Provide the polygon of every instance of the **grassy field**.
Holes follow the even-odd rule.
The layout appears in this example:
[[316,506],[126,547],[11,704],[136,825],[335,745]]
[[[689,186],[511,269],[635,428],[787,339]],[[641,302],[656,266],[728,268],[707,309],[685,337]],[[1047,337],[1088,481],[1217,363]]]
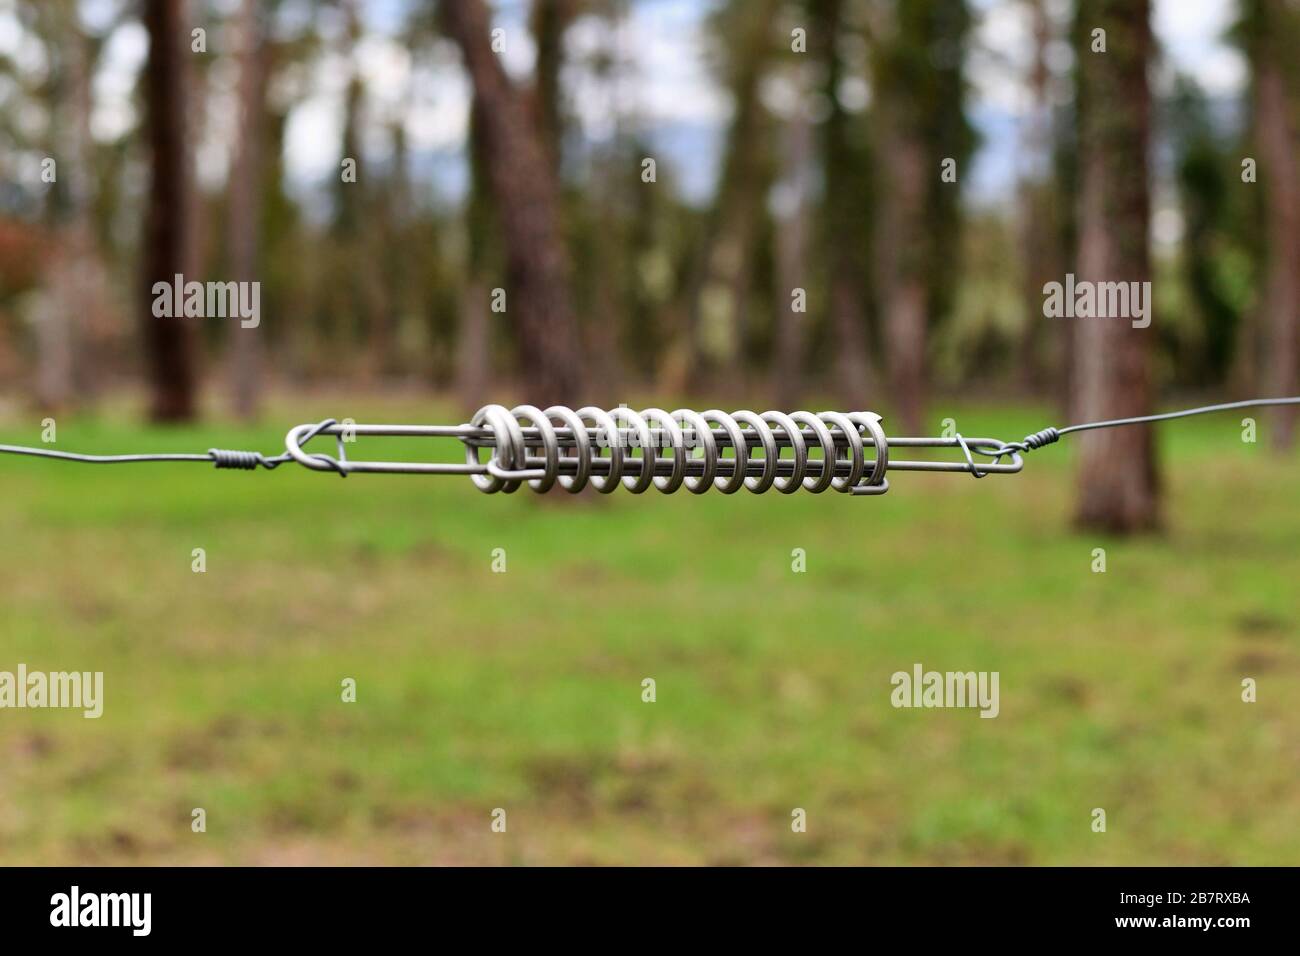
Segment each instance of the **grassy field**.
[[[1069,532],[1070,442],[1034,454],[1016,478],[899,475],[887,497],[800,496],[484,497],[466,479],[358,476],[344,480],[287,466],[272,474],[216,472],[204,465],[76,466],[0,456],[0,670],[103,670],[104,717],[54,710],[0,710],[0,863],[1294,864],[1300,861],[1300,463],[1240,442],[1240,415],[1163,426],[1167,530],[1161,538],[1117,542]],[[189,430],[144,430],[127,417],[60,421],[58,448],[92,451],[282,448],[283,425],[330,414],[364,420],[442,421],[430,404],[376,399],[280,405],[259,430],[218,422]],[[890,675],[920,662],[926,669],[999,671],[1001,714],[892,708]],[[967,433],[1017,437],[1055,418],[1044,409],[970,408],[957,417]],[[0,426],[0,441],[39,444],[39,423],[10,415]],[[352,455],[420,455],[440,447],[361,440]],[[1258,703],[1241,702],[1242,677],[1258,680]],[[807,811],[807,833],[791,832],[792,808]],[[507,832],[491,832],[492,809],[507,810]],[[792,573],[792,549],[806,549],[807,573]],[[207,833],[191,832],[194,807],[207,811]],[[1091,831],[1094,807],[1107,810],[1107,833]],[[341,701],[341,680],[356,679],[357,702]],[[192,572],[192,549],[206,549],[207,573]],[[1106,548],[1107,573],[1091,572],[1096,547]],[[657,681],[657,702],[641,702],[645,677]],[[505,549],[507,573],[492,573],[495,548]]]

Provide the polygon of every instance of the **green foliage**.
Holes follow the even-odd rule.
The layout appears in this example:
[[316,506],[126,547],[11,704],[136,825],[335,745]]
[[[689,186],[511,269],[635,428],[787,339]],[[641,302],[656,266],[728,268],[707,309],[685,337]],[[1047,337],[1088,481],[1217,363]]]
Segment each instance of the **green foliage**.
[[[1189,78],[1181,77],[1169,113],[1170,134],[1177,154],[1177,175],[1184,225],[1181,253],[1184,282],[1193,313],[1180,319],[1177,312],[1169,316],[1180,335],[1174,346],[1174,366],[1182,383],[1223,382],[1231,365],[1243,312],[1248,303],[1241,298],[1241,289],[1253,283],[1253,270],[1242,246],[1247,240],[1251,193],[1234,187],[1240,182],[1239,150],[1233,149],[1211,124],[1203,94]],[[1234,283],[1234,273],[1246,273]]]

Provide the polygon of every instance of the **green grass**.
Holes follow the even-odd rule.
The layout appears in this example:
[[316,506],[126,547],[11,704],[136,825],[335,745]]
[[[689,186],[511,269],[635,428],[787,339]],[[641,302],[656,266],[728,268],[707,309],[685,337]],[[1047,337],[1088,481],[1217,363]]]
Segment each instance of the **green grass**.
[[[314,474],[289,465],[273,474],[217,473],[203,465],[77,466],[0,456],[0,669],[103,670],[106,713],[96,722],[69,711],[0,710],[0,863],[777,863],[1294,864],[1300,857],[1300,698],[1298,462],[1240,442],[1239,418],[1225,415],[1163,427],[1167,529],[1162,537],[1120,542],[1069,531],[1070,442],[1034,453],[1016,478],[898,474],[887,497],[799,496],[482,496],[465,479]],[[281,446],[284,425],[326,413],[421,422],[446,418],[426,404],[374,399],[276,408],[268,428],[143,429],[124,418],[60,421],[58,448],[96,452]],[[929,669],[1000,671],[1001,716],[986,721],[970,710],[894,710],[889,676],[917,662]],[[969,408],[958,419],[970,433],[1017,437],[1053,418],[1039,409]],[[456,455],[455,447],[361,439],[351,455]],[[39,443],[39,424],[10,416],[0,441]],[[1242,703],[1240,681],[1258,679],[1259,702]],[[191,808],[207,810],[208,832],[190,832]],[[489,831],[494,807],[508,810],[508,832]],[[807,550],[807,574],[791,573],[791,549]],[[358,703],[340,701],[342,678],[356,678]],[[807,810],[808,833],[791,833],[792,808]],[[1107,574],[1090,572],[1095,547],[1107,548]],[[1092,808],[1106,808],[1108,832],[1091,832]],[[492,549],[505,548],[508,573],[492,574]],[[207,573],[190,571],[194,547],[206,548]],[[641,702],[644,677],[657,681],[657,702]]]

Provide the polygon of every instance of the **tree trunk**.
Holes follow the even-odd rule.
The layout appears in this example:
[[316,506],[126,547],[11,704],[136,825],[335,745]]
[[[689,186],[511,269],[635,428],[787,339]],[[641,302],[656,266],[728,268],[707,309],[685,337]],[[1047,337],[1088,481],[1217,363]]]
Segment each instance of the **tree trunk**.
[[155,282],[171,283],[187,264],[188,232],[183,218],[188,207],[188,176],[186,147],[185,94],[182,44],[189,38],[189,29],[182,16],[182,0],[145,0],[142,17],[151,42],[144,76],[147,134],[151,159],[151,173],[143,241],[142,307],[152,420],[163,422],[187,421],[195,416],[195,363],[193,330],[182,316],[153,315]]
[[[1096,282],[1141,282],[1150,280],[1148,237],[1150,205],[1149,185],[1150,97],[1147,72],[1152,52],[1149,0],[1083,0],[1079,12],[1090,29],[1105,28],[1108,51],[1096,54],[1086,47],[1080,51],[1080,133],[1082,174],[1078,280]],[[1129,427],[1081,433],[1076,520],[1080,528],[1125,534],[1158,526],[1158,479],[1151,427]],[[1141,416],[1153,410],[1148,355],[1155,336],[1154,328],[1133,328],[1129,318],[1073,318],[1076,368],[1074,413],[1082,421]]]
[[[1048,63],[1048,49],[1053,37],[1045,0],[1027,0],[1032,27],[1034,53],[1027,80],[1030,97],[1030,107],[1022,128],[1021,143],[1022,167],[1020,171],[1018,232],[1021,246],[1022,280],[1025,321],[1020,343],[1019,370],[1021,384],[1030,392],[1036,394],[1046,386],[1062,363],[1057,361],[1059,346],[1057,330],[1042,321],[1043,285],[1058,278],[1059,264],[1055,239],[1059,231],[1055,213],[1055,198],[1060,186],[1052,177],[1052,107],[1048,89],[1051,75]],[[1049,341],[1052,356],[1045,355]]]
[[[209,234],[207,204],[197,176],[197,149],[187,151],[186,166],[190,184],[188,191],[188,205],[184,214],[187,233],[187,259],[184,275],[202,279],[210,262],[209,247],[212,240]],[[190,144],[199,144],[205,141],[208,125],[209,61],[203,55],[183,54],[182,61],[185,71],[186,111],[186,135]],[[182,16],[188,22],[197,6],[196,0],[182,0]]]
[[486,402],[490,375],[490,330],[489,293],[480,281],[471,278],[463,285],[460,304],[459,329],[456,345],[456,365],[455,388],[458,399],[468,413],[476,410]]
[[44,54],[52,65],[50,81],[47,85],[49,129],[59,135],[53,147],[65,156],[60,179],[51,189],[45,208],[47,222],[63,238],[52,244],[43,271],[43,280],[33,308],[36,354],[35,399],[41,411],[59,411],[73,404],[77,390],[77,355],[82,323],[86,317],[73,286],[82,267],[80,260],[83,227],[88,227],[86,188],[90,181],[89,140],[81,140],[83,104],[88,109],[88,100],[83,100],[82,91],[89,92],[89,79],[82,62],[84,48],[73,5],[52,3],[37,9],[37,16],[49,18],[39,26],[47,40]]
[[870,4],[874,111],[876,115],[880,213],[874,217],[873,248],[887,364],[893,402],[908,432],[924,428],[928,341],[931,326],[951,311],[960,245],[960,165],[970,155],[972,132],[965,116],[965,56],[970,20],[967,0],[898,0]]
[[[258,216],[261,176],[261,127],[266,79],[266,64],[256,0],[242,0],[238,15],[240,73],[238,83],[238,139],[229,179],[228,193],[227,252],[233,281],[254,282],[259,244]],[[249,421],[257,416],[261,405],[262,327],[245,328],[237,321],[231,323],[231,390],[232,410],[237,417]]]
[[862,276],[862,256],[855,254],[855,247],[865,247],[869,227],[861,217],[862,203],[854,201],[854,192],[862,190],[861,172],[854,168],[860,158],[853,153],[850,140],[851,118],[840,102],[840,88],[845,72],[839,39],[844,28],[844,0],[820,0],[814,6],[814,48],[823,68],[822,92],[829,111],[823,125],[821,144],[824,194],[823,201],[822,257],[827,264],[828,312],[834,352],[834,392],[840,408],[861,409],[867,407],[871,383],[871,368],[863,304],[866,292]]
[[[1265,204],[1267,263],[1261,320],[1268,339],[1266,376],[1269,396],[1294,396],[1297,385],[1297,323],[1300,319],[1300,198],[1295,137],[1285,79],[1275,44],[1265,37],[1257,66],[1256,85],[1258,138],[1267,200]],[[1280,406],[1273,410],[1273,446],[1281,452],[1293,447],[1297,407]]]
[[506,313],[519,327],[523,369],[532,402],[542,407],[555,402],[576,403],[580,397],[582,364],[569,284],[569,264],[561,229],[556,175],[524,97],[513,87],[491,45],[489,14],[482,0],[459,0],[439,5],[448,32],[459,46],[479,103],[489,182],[506,249],[509,296]]
[[116,330],[108,276],[98,239],[94,214],[96,191],[96,155],[91,131],[92,81],[95,70],[96,46],[83,30],[77,4],[63,0],[37,8],[37,32],[50,65],[50,80],[44,87],[49,119],[51,155],[59,157],[58,178],[49,195],[45,211],[53,236],[43,260],[42,292],[37,300],[36,350],[37,376],[36,400],[41,407],[53,410],[94,401],[107,365],[107,348]]
[[554,169],[559,169],[564,127],[560,82],[565,60],[564,49],[564,38],[566,31],[579,12],[578,0],[534,0],[530,15],[530,25],[537,49],[535,72],[534,110],[537,126],[543,141],[548,159]]
[[925,251],[926,177],[939,175],[937,170],[928,168],[924,146],[898,114],[899,104],[882,105],[883,125],[880,149],[885,181],[878,224],[877,256],[878,280],[882,296],[885,341],[892,400],[904,428],[911,434],[920,434],[924,426],[928,308],[928,289],[924,273]]
[[[803,391],[805,312],[795,312],[792,293],[797,288],[808,289],[808,248],[811,145],[811,125],[801,95],[794,115],[788,120],[785,141],[785,186],[788,205],[781,213],[776,232],[776,254],[779,285],[776,296],[775,356],[773,366],[773,397],[777,408],[787,410],[797,406]],[[805,94],[801,81],[800,93]]]
[[72,278],[68,269],[70,253],[61,249],[53,258],[45,274],[50,291],[42,291],[34,297],[36,305],[31,311],[34,320],[36,363],[34,382],[36,407],[43,412],[60,412],[71,404],[74,392],[74,345],[70,317],[76,313],[69,307],[72,303],[63,284]]
[[[760,0],[762,5],[751,10],[744,7],[743,18],[735,22],[736,37],[727,37],[728,84],[734,105],[712,209],[706,222],[701,250],[695,259],[687,290],[688,321],[684,333],[686,387],[694,389],[702,385],[703,373],[711,371],[710,386],[723,379],[724,387],[738,385],[753,248],[753,238],[758,222],[757,213],[767,189],[765,164],[769,130],[760,88],[772,55],[771,26],[778,3],[774,0]],[[706,329],[705,312],[711,312],[720,320],[717,326]]]
[[91,130],[91,116],[93,109],[93,79],[96,63],[90,42],[83,31],[76,8],[72,6],[67,41],[70,98],[73,108],[73,154],[81,168],[76,172],[71,197],[71,215],[66,246],[74,274],[67,276],[66,286],[74,329],[72,342],[75,386],[79,398],[85,402],[93,401],[102,388],[107,347],[115,332],[110,279],[96,231],[94,212],[96,191],[94,139]]

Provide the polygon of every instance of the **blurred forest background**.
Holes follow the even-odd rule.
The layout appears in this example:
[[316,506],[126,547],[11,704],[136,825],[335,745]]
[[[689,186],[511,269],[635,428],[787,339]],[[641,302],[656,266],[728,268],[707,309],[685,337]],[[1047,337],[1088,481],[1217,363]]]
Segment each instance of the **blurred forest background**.
[[[57,417],[59,447],[98,453],[238,447],[278,450],[287,426],[331,416],[373,421],[448,422],[486,402],[879,410],[891,434],[934,433],[951,416],[968,432],[1014,438],[1045,425],[1148,412],[1176,403],[1296,393],[1300,281],[1298,4],[1274,0],[0,0],[0,424],[6,441],[34,445],[43,417]],[[1290,415],[1278,412],[1244,443],[1240,416],[1209,417],[1161,429],[1075,435],[1007,481],[915,474],[872,503],[843,496],[626,496],[543,508],[529,495],[483,497],[467,482],[376,476],[341,482],[295,468],[256,478],[183,465],[100,469],[6,458],[0,507],[0,666],[105,671],[105,717],[8,710],[0,727],[0,858],[7,862],[1294,863],[1300,851],[1300,642],[1295,641],[1299,470]],[[888,675],[920,660],[928,668],[1001,672],[1002,715],[892,709]],[[1044,284],[1066,278],[1154,283],[1152,324],[1044,318]],[[154,318],[151,285],[180,273],[188,280],[261,282],[261,320]],[[491,808],[509,807],[509,836],[489,831]],[[339,703],[340,678],[357,678],[357,705]],[[808,833],[791,833],[791,807],[808,809]],[[1094,806],[1111,815],[1108,835],[1090,829]],[[791,573],[792,548],[807,549],[808,573]],[[645,675],[658,679],[659,702],[641,702]],[[497,548],[509,553],[509,575],[488,570]],[[207,835],[190,830],[194,807],[209,812]],[[1162,526],[1163,536],[1104,536]]]
[[[539,403],[625,402],[633,389],[793,406],[815,396],[845,408],[884,408],[907,433],[922,430],[933,394],[1034,392],[1078,418],[1143,412],[1164,389],[1286,395],[1296,390],[1300,180],[1297,164],[1296,5],[1285,0],[1207,0],[1151,6],[1147,0],[533,0],[434,2],[415,0],[2,0],[0,17],[0,371],[5,393],[53,411],[86,406],[123,385],[148,387],[153,419],[186,420],[221,400],[241,418],[257,417],[266,391],[321,383],[448,390],[468,408],[509,392]],[[1043,285],[1073,272],[1100,279],[1154,279],[1156,322],[1142,335],[1043,317]],[[261,282],[263,324],[151,318],[152,284],[180,273],[188,279]],[[1120,529],[1152,523],[1156,485],[1148,435],[1116,432],[1093,456],[1153,473],[1138,501],[1100,488],[1100,522]],[[1182,57],[1165,57],[1152,18],[1170,27]],[[1272,441],[1290,446],[1294,415],[1282,411]]]

